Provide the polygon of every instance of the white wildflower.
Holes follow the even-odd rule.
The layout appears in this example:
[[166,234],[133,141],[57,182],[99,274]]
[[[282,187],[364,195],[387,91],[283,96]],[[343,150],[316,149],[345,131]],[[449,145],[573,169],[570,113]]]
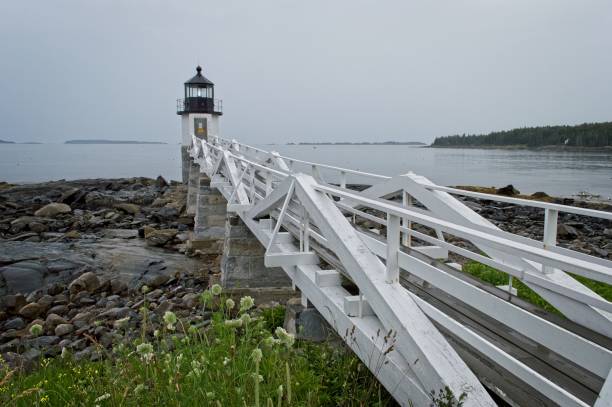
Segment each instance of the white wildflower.
[[214,284],[211,288],[211,293],[215,296],[219,296],[222,292],[222,287],[218,284]]
[[229,297],[226,301],[226,307],[228,310],[232,310],[235,306],[235,302],[230,298]]
[[111,397],[110,393],[105,393],[94,400],[94,402],[98,403],[99,402],[103,401]]
[[254,300],[253,298],[249,296],[245,296],[240,299],[240,309],[241,311],[245,311],[253,307],[254,305]]
[[263,354],[261,350],[262,349],[256,348],[252,351],[251,356],[251,358],[257,363],[261,362],[263,355]]

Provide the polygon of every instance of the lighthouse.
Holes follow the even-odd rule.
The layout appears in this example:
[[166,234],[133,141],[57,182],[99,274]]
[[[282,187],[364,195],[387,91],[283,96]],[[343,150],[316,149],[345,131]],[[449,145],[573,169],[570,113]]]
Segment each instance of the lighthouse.
[[192,141],[192,135],[206,140],[218,136],[219,128],[219,118],[222,114],[222,101],[214,98],[214,84],[202,74],[202,68],[198,65],[196,68],[196,75],[184,83],[184,98],[177,99],[177,114],[181,116],[181,132],[182,140],[181,145],[182,167],[182,180],[184,184],[188,183],[190,167],[190,160],[188,149]]

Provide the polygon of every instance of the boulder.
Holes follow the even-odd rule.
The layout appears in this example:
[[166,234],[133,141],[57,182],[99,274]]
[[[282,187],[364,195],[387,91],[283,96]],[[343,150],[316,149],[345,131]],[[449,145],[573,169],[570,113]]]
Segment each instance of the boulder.
[[156,186],[159,188],[164,188],[168,186],[168,184],[164,177],[163,178],[160,174],[156,179]]
[[74,331],[74,325],[65,323],[67,324],[62,324],[58,325],[55,329],[55,335],[59,337],[66,335]]
[[27,260],[19,262],[0,268],[0,272],[6,283],[6,288],[9,293],[15,293],[19,292],[24,293],[28,293],[37,289],[43,285],[43,278],[48,269],[42,264],[36,261],[29,261]]
[[94,209],[101,208],[113,207],[116,202],[115,198],[109,195],[106,195],[96,191],[93,191],[88,193],[85,197],[85,202],[88,208]]
[[132,214],[132,215],[136,214],[140,212],[140,208],[138,205],[129,203],[119,203],[115,205],[115,208],[120,210],[128,214]]
[[4,328],[5,330],[12,329],[18,330],[22,329],[26,326],[25,322],[22,318],[18,317],[16,317],[9,320],[5,323]]
[[559,224],[557,230],[557,236],[562,239],[569,240],[575,239],[575,238],[579,236],[577,231],[574,227],[564,224]]
[[44,310],[43,306],[37,303],[31,303],[26,305],[19,310],[19,315],[27,319],[33,319],[39,316]]
[[70,213],[72,210],[70,206],[66,204],[62,203],[50,203],[39,209],[35,212],[35,216],[44,217],[54,217],[58,215],[63,214]]
[[155,272],[151,273],[147,273],[142,279],[144,284],[153,289],[159,287],[163,285],[170,280],[170,276],[162,273]]
[[496,194],[508,196],[513,196],[518,195],[521,193],[511,184],[507,185],[507,186],[500,188],[496,190]]
[[148,245],[155,246],[163,246],[172,241],[179,231],[176,229],[160,229],[160,230],[148,227],[145,227],[145,238]]
[[68,288],[72,296],[81,291],[85,291],[92,292],[96,290],[100,286],[100,282],[97,276],[92,272],[86,272],[71,282]]
[[57,314],[52,313],[47,316],[47,317],[45,321],[45,328],[49,329],[50,330],[55,330],[55,328],[59,325],[68,323],[65,318],[64,318]]

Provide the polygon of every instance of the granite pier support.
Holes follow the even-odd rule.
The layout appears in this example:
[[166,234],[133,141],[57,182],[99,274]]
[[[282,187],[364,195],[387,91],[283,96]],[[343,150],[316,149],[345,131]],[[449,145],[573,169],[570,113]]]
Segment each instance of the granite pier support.
[[183,145],[181,147],[182,176],[182,180],[183,184],[187,185],[188,184],[190,169],[190,165],[192,161],[192,160],[189,154],[188,147],[189,146]]
[[199,186],[196,198],[194,226],[189,245],[193,251],[197,250],[202,254],[206,255],[219,256],[223,253],[223,246],[226,228],[227,202],[220,192],[216,189],[210,187],[210,179],[203,174],[199,177],[198,184]]
[[191,160],[189,167],[188,187],[187,202],[187,214],[191,215],[195,215],[197,210],[198,202],[198,197],[200,189],[200,179],[203,175],[200,171],[200,165],[192,161]]
[[264,264],[265,249],[257,239],[237,215],[227,214],[225,226],[225,235],[223,249],[223,256],[221,260],[221,283],[226,288],[239,287],[243,288],[270,287],[290,287],[292,282],[281,268],[267,268]]

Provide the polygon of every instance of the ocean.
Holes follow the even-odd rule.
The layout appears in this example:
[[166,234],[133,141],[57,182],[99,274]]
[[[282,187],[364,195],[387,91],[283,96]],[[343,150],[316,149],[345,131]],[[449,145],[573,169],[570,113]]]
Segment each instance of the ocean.
[[[262,145],[257,147],[267,150],[275,150],[289,157],[391,176],[411,171],[424,176],[441,185],[459,185],[502,186],[512,184],[523,193],[543,191],[551,195],[569,196],[583,191],[606,198],[612,197],[612,152],[577,151],[573,152],[562,151],[451,149],[426,148],[403,145],[346,145],[336,146]],[[159,175],[176,180],[180,178],[180,146],[176,144],[145,145],[131,144],[127,145],[105,144],[94,145],[76,144],[0,144],[0,181],[17,182],[36,182],[61,179],[130,177],[137,176],[155,177]]]

